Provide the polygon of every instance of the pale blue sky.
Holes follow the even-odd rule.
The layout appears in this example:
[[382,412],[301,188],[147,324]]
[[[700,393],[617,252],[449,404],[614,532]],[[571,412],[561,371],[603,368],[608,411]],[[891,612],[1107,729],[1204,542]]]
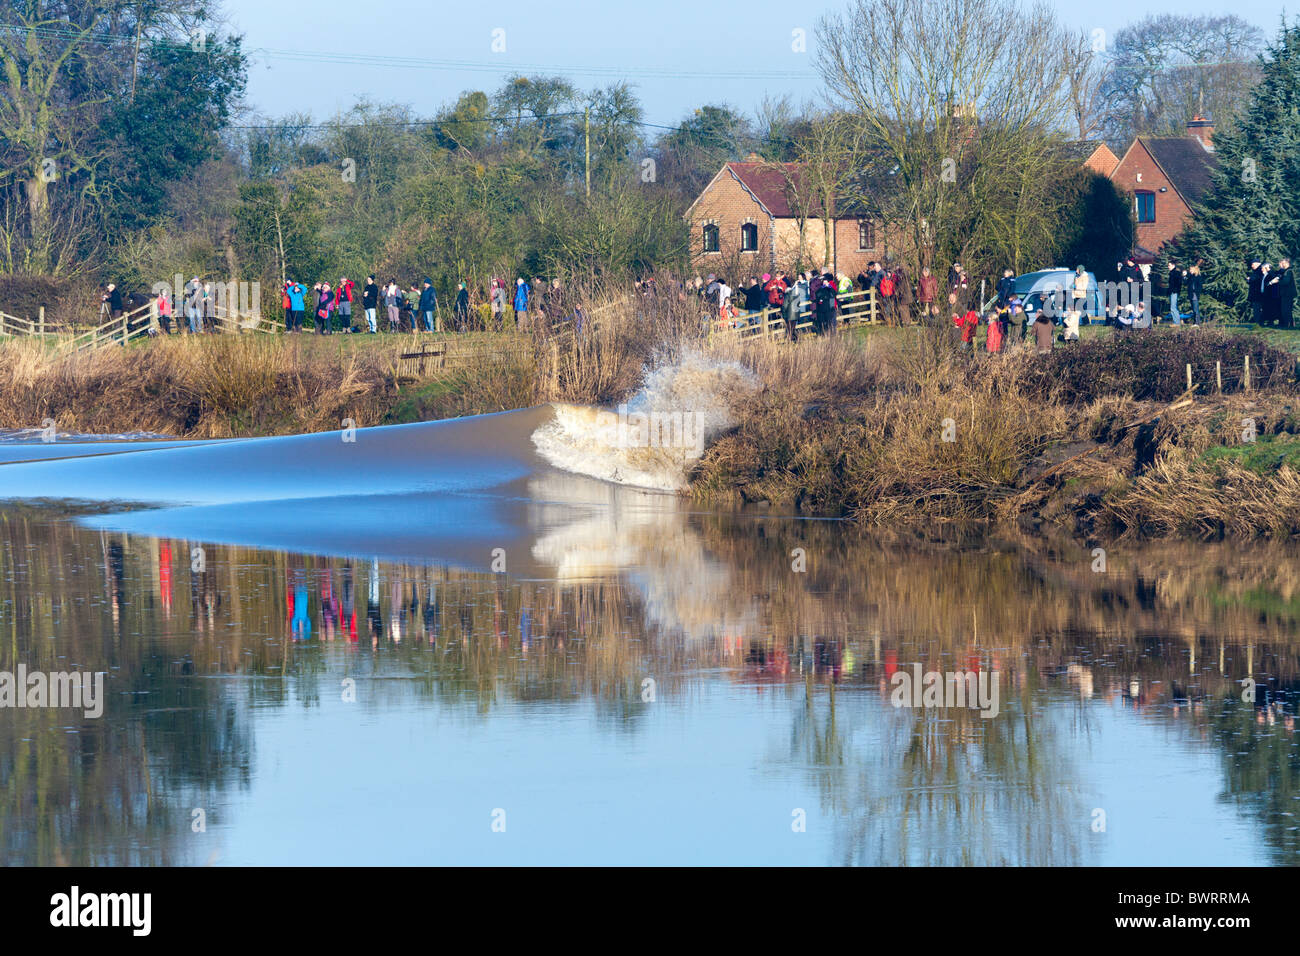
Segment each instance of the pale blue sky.
[[[847,3],[819,0],[799,4],[784,0],[494,0],[460,4],[414,0],[313,0],[310,6],[286,0],[224,0],[231,26],[245,34],[247,49],[275,51],[270,55],[256,54],[249,78],[248,102],[261,113],[273,115],[304,109],[320,119],[351,106],[359,97],[410,104],[421,114],[430,114],[468,88],[491,92],[512,72],[564,73],[584,89],[623,79],[635,84],[650,123],[675,124],[698,104],[725,102],[750,112],[767,96],[790,95],[796,102],[820,97],[814,64],[816,22],[826,11],[842,9]],[[1274,35],[1283,7],[1274,0],[1158,0],[1140,5],[1125,0],[1056,3],[1066,24],[1111,32],[1147,14],[1234,12]],[[792,51],[793,30],[807,31],[807,53]],[[504,30],[505,52],[492,52],[495,29]]]

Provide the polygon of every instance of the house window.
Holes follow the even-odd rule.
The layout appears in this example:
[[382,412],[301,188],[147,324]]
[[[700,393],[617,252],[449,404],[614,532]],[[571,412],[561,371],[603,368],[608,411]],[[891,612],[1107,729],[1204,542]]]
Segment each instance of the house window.
[[758,251],[758,229],[756,224],[752,223],[744,223],[741,227],[741,251],[748,252]]
[[1137,219],[1138,223],[1155,223],[1155,193],[1147,191],[1139,191],[1135,195]]
[[710,223],[704,225],[702,234],[703,242],[703,251],[707,253],[715,253],[720,251],[719,229],[716,224]]
[[875,245],[874,224],[867,220],[858,220],[858,247],[859,251],[863,251],[873,249]]

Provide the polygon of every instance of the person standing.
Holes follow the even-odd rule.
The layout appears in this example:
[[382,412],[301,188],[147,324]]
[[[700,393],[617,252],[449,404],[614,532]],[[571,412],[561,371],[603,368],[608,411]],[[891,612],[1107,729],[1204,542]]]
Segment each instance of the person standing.
[[216,302],[210,281],[204,281],[203,286],[203,317],[205,330],[210,333],[215,333],[217,329]]
[[1203,278],[1199,263],[1189,267],[1185,285],[1188,298],[1191,309],[1192,322],[1198,326],[1201,322],[1201,317],[1199,305],[1200,296],[1203,289]]
[[1169,263],[1169,273],[1167,282],[1170,305],[1170,314],[1173,324],[1181,325],[1181,314],[1179,308],[1179,299],[1183,285],[1183,273],[1172,259]]
[[1129,256],[1121,265],[1119,271],[1121,280],[1124,284],[1124,296],[1120,304],[1135,307],[1142,299],[1142,288],[1144,280],[1142,272],[1137,266],[1133,257]]
[[169,291],[163,290],[158,293],[156,304],[156,308],[159,324],[164,335],[171,335],[171,301]]
[[798,290],[803,277],[799,277],[788,290],[783,300],[781,308],[784,321],[787,341],[793,343],[797,341],[797,331],[796,327],[798,323],[803,301]]
[[877,285],[877,290],[881,298],[882,313],[885,323],[890,326],[894,326],[898,324],[896,277],[892,271],[884,271],[880,275]]
[[1290,329],[1294,328],[1293,310],[1296,297],[1296,283],[1289,258],[1284,257],[1279,260],[1279,268],[1275,279],[1278,288],[1279,306],[1279,328]]
[[1011,296],[1014,292],[1015,283],[1014,276],[1014,269],[1004,268],[1003,273],[996,286],[997,306],[999,310],[1008,309]]
[[332,314],[336,299],[335,295],[328,282],[315,286],[318,295],[317,300],[315,318],[316,333],[325,335],[332,334]]
[[[1002,319],[1003,312],[1000,305],[998,316],[989,316],[986,338],[986,350],[991,354],[1001,353],[1003,345],[1005,328]],[[1009,322],[1009,304],[1006,315]]]
[[816,318],[816,328],[819,335],[834,334],[837,330],[837,315],[836,287],[833,275],[828,272],[822,276],[822,281],[817,290],[814,297],[814,302]]
[[286,279],[282,286],[282,307],[284,314],[284,331],[287,333],[292,331],[292,306],[289,294],[289,288],[290,282]]
[[1262,269],[1264,276],[1262,287],[1263,292],[1262,311],[1263,323],[1267,326],[1272,326],[1279,323],[1281,310],[1279,280],[1277,273],[1273,271],[1269,263],[1264,263]]
[[399,331],[400,324],[401,291],[395,278],[391,278],[385,289],[384,298],[388,319],[388,332]]
[[1067,317],[1067,339],[1071,315],[1073,319],[1074,338],[1078,340],[1078,327],[1082,317],[1086,313],[1090,281],[1084,265],[1080,264],[1076,269],[1075,275],[1072,280],[1071,299]]
[[202,317],[203,295],[203,286],[196,275],[185,287],[186,316],[189,324],[189,330],[191,334],[199,334]]
[[421,323],[421,315],[419,311],[419,304],[422,294],[419,286],[413,284],[405,295],[407,316],[412,333],[418,333]]
[[339,281],[337,289],[337,306],[341,331],[351,332],[352,305],[355,294],[355,284],[344,275]]
[[503,331],[503,323],[504,311],[507,305],[507,293],[504,278],[496,277],[492,280],[490,292],[490,308],[495,331]]
[[923,320],[937,316],[936,300],[938,289],[938,280],[932,273],[930,267],[924,266],[918,284],[917,299],[920,305],[920,312]]
[[1256,258],[1251,260],[1248,278],[1248,292],[1247,301],[1250,306],[1253,324],[1260,325],[1263,321],[1263,305],[1264,293],[1263,289],[1264,277],[1263,263]]
[[367,281],[363,291],[363,307],[368,327],[368,334],[377,334],[377,322],[376,313],[379,295],[379,289],[375,281],[375,277],[372,275],[367,277]]
[[527,314],[530,288],[522,277],[516,279],[516,286],[512,304],[517,328],[524,331],[528,329],[528,318]]
[[288,293],[291,303],[290,307],[292,318],[290,331],[298,334],[302,331],[305,309],[306,289],[299,283],[290,279]]
[[469,324],[469,295],[466,284],[463,280],[458,285],[457,295],[453,307],[454,317],[459,331],[466,332]]
[[423,288],[419,295],[418,309],[423,319],[425,331],[434,332],[434,312],[436,308],[436,295],[431,278],[426,276],[423,281]]
[[1040,311],[1037,316],[1032,326],[1037,350],[1041,355],[1051,352],[1053,348],[1053,326],[1051,320]]

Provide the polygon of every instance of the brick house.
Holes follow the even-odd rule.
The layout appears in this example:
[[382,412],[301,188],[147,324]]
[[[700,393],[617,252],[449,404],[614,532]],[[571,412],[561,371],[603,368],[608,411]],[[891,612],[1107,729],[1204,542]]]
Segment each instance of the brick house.
[[[1188,135],[1180,137],[1137,137],[1107,175],[1118,187],[1132,194],[1136,224],[1135,257],[1141,263],[1153,262],[1162,246],[1179,234],[1192,217],[1194,205],[1202,199],[1210,187],[1210,178],[1216,162],[1212,140],[1214,128],[1210,121],[1197,117],[1188,124]],[[1090,167],[1097,153],[1088,159]]]
[[701,272],[716,272],[740,261],[743,271],[758,274],[794,268],[801,260],[804,266],[830,265],[836,272],[855,276],[869,261],[884,257],[884,249],[878,246],[877,223],[867,218],[840,213],[831,220],[830,262],[825,262],[825,227],[819,203],[800,210],[796,197],[803,193],[800,163],[765,163],[752,157],[746,162],[726,162],[684,214],[690,224],[690,253],[692,265]]

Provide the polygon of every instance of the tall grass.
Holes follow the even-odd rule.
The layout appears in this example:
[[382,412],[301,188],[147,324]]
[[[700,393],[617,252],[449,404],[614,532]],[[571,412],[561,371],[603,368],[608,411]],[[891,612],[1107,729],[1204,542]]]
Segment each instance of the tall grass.
[[56,354],[31,339],[14,339],[0,344],[0,427],[35,427],[49,417],[63,430],[93,433],[149,432],[196,437],[225,437],[335,429],[346,416],[360,424],[377,424],[391,404],[395,384],[387,367],[392,364],[383,350],[347,352],[307,347],[295,340],[229,335],[199,338],[169,338],[130,348],[113,347],[71,354]]

